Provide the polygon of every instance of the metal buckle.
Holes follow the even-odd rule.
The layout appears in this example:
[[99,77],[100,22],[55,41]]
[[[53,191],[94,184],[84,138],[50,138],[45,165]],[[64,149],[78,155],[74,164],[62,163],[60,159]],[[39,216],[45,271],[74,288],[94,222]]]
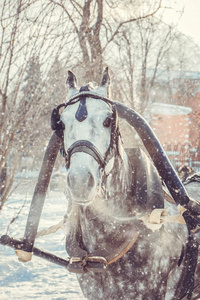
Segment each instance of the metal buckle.
[[80,257],[70,257],[69,260],[69,264],[72,264],[77,262],[81,262],[82,260],[82,258]]
[[106,259],[106,258],[99,256],[95,256],[91,257],[87,257],[87,261],[89,262],[93,262],[96,263],[97,262],[107,264],[108,263]]
[[108,264],[106,258],[99,256],[93,256],[91,257],[73,257],[69,258],[69,264],[68,269],[70,272],[77,273],[85,273],[89,271],[96,272],[100,272],[106,269]]
[[69,264],[71,264],[79,262],[83,262],[83,261],[87,262],[102,263],[106,264],[108,263],[106,259],[106,258],[99,256],[93,256],[91,257],[70,257],[69,260]]

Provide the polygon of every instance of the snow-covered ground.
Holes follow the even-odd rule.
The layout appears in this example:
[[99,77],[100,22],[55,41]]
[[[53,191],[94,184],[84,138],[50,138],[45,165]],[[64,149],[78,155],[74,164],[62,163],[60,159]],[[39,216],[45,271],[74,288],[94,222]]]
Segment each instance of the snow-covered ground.
[[[84,299],[75,275],[70,273],[63,267],[58,266],[38,257],[33,257],[32,261],[24,264],[20,262],[15,254],[14,249],[0,245],[0,300],[11,300],[20,299],[24,300],[29,299],[46,299],[50,300],[75,299]],[[16,216],[26,200],[26,203],[20,214],[18,219],[9,227],[9,235],[17,239],[23,237],[32,196],[30,192],[28,194],[20,193],[16,191],[5,205],[2,212],[0,214],[0,236],[6,233],[7,227],[12,219],[12,218]],[[65,213],[67,206],[67,202],[63,193],[58,191],[52,192],[47,195],[40,223],[39,230],[44,229],[56,224],[61,221]],[[62,230],[60,230],[56,233],[45,237],[41,237],[36,240],[35,246],[53,253],[63,258],[67,258],[67,254],[65,250],[65,239]]]
[[[0,300],[12,300],[21,299],[19,300],[36,299],[60,300],[69,299],[85,299],[81,291],[75,274],[69,273],[65,268],[49,262],[41,258],[34,256],[31,262],[25,263],[19,262],[15,254],[14,249],[0,245]],[[6,234],[14,238],[19,239],[24,235],[25,228],[33,193],[36,180],[24,180],[24,181],[6,203],[0,215],[0,236]],[[60,222],[65,214],[67,207],[67,201],[63,192],[59,191],[50,191],[47,195],[40,222],[39,230],[48,228]],[[60,257],[67,258],[67,254],[65,250],[65,238],[61,229],[54,234],[36,239],[35,246],[48,251]],[[196,199],[200,200],[200,190],[199,183],[192,183],[190,186],[190,196]],[[10,225],[11,220],[16,217],[23,206],[18,218]],[[9,229],[7,234],[7,228],[9,224]]]

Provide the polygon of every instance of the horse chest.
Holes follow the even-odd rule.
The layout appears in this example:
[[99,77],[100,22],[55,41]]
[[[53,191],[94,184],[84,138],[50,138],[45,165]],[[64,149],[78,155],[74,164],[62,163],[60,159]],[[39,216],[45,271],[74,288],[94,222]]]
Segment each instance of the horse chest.
[[[165,299],[167,285],[168,275],[171,269],[177,264],[177,260],[173,260],[172,256],[165,253],[166,246],[162,247],[160,232],[150,235],[144,230],[142,235],[141,235],[131,249],[121,258],[116,262],[108,266],[106,270],[99,273],[89,272],[83,275],[78,275],[78,279],[83,292],[87,299],[144,299]],[[98,253],[98,250],[106,249],[107,250],[116,247],[116,231],[120,229],[122,225],[107,221],[102,222],[96,217],[85,211],[84,214],[80,215],[80,221],[83,243],[89,253]],[[172,290],[175,289],[173,285]]]
[[101,220],[96,216],[91,213],[92,212],[85,211],[84,213],[80,214],[80,223],[82,239],[84,245],[87,249],[88,252],[91,253],[99,249],[105,249],[107,244],[108,240],[112,240],[113,235],[115,234],[116,228],[115,223],[108,220],[107,223],[105,220]]
[[164,300],[165,298],[167,282],[167,272],[163,272],[162,265],[158,268],[158,264],[154,265],[155,260],[152,261],[148,255],[144,256],[138,256],[137,258],[138,252],[136,248],[125,255],[117,262],[111,265],[104,271],[99,273],[89,272],[82,275],[78,275],[78,279],[84,295],[87,299],[122,299],[153,300],[160,299]]
[[84,295],[88,299],[134,299],[141,300],[164,299],[166,291],[166,287],[167,275],[162,273],[162,266],[159,270],[155,270],[149,257],[146,254],[146,258],[139,256],[137,258],[138,252],[135,248],[135,254],[133,249],[118,261],[111,265],[104,271],[99,273],[89,272],[82,275],[78,275],[78,279]]

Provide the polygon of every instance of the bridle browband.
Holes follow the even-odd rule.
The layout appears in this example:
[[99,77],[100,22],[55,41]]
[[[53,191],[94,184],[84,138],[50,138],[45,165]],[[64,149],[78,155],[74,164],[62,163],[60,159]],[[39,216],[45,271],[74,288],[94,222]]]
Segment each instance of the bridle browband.
[[[105,97],[100,96],[88,90],[83,90],[85,91],[80,90],[79,93],[72,97],[65,103],[59,105],[52,111],[51,120],[51,126],[52,130],[54,130],[58,137],[62,139],[63,145],[61,149],[61,154],[65,157],[66,165],[67,170],[70,166],[70,163],[72,154],[79,152],[83,152],[88,154],[92,156],[98,163],[100,169],[104,169],[109,160],[118,152],[118,139],[120,135],[118,125],[118,115],[114,103],[109,99]],[[72,105],[80,101],[80,102],[86,99],[88,97],[99,100],[103,101],[108,104],[112,112],[111,125],[111,135],[110,144],[106,153],[104,157],[102,155],[99,151],[94,144],[86,140],[79,140],[74,143],[65,151],[64,146],[64,131],[65,127],[64,123],[60,119],[60,115],[59,111],[62,107],[67,108],[67,106]],[[85,118],[82,119],[78,121],[83,121]]]

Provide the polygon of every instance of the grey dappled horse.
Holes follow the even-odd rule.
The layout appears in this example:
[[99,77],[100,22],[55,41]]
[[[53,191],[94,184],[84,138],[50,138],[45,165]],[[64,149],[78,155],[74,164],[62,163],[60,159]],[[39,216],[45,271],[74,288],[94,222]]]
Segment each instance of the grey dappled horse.
[[[171,212],[177,213],[176,205],[168,203],[164,200],[161,181],[157,171],[145,153],[138,148],[125,150],[122,145],[118,122],[118,115],[114,104],[107,97],[110,80],[107,67],[106,67],[99,87],[93,88],[89,85],[83,86],[79,91],[76,87],[76,76],[69,70],[67,83],[69,100],[66,104],[59,122],[60,130],[60,136],[63,140],[63,147],[62,152],[66,160],[67,174],[67,196],[69,200],[69,206],[65,222],[66,238],[66,248],[71,260],[69,266],[69,271],[75,272],[84,295],[88,299],[129,299],[142,300],[183,299],[191,299],[191,289],[188,293],[188,285],[193,285],[192,276],[188,271],[187,267],[189,263],[185,247],[188,236],[186,225],[171,223],[166,223],[158,230],[153,231],[147,228],[139,218],[156,208],[161,209],[165,207]],[[197,280],[194,284],[193,299],[199,299],[200,291]],[[199,274],[198,266],[195,273]]]

